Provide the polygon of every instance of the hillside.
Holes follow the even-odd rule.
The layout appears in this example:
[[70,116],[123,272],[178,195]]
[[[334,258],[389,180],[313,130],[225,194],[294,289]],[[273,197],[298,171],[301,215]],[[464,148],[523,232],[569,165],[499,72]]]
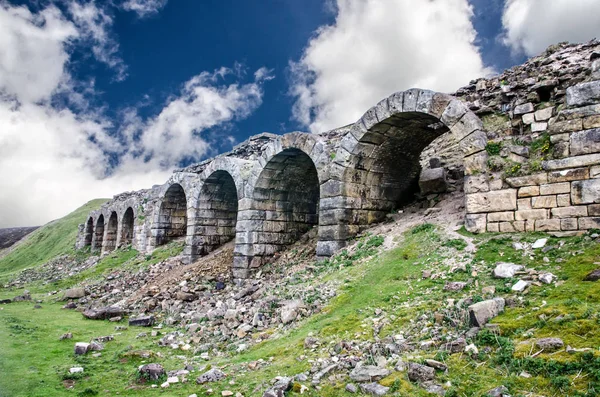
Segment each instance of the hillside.
[[[461,193],[445,194],[434,210],[411,206],[361,235],[352,246],[325,262],[313,262],[315,235],[310,232],[254,278],[239,286],[230,281],[228,267],[232,253],[231,244],[188,266],[178,261],[183,243],[176,241],[146,256],[126,247],[102,258],[86,255],[66,256],[11,278],[20,281],[0,290],[0,299],[22,297],[0,308],[0,396],[138,395],[197,396],[207,395],[262,396],[289,395],[325,396],[360,395],[425,396],[438,394],[449,396],[594,396],[600,389],[600,332],[598,328],[600,304],[596,281],[583,281],[588,273],[598,268],[598,235],[593,232],[581,236],[558,238],[538,233],[471,235],[459,227],[462,218]],[[504,310],[496,312],[492,304],[488,324],[473,325],[473,308],[502,300]],[[92,350],[82,355],[73,355],[75,342],[92,342]],[[87,319],[102,316],[108,304],[119,308],[110,321]],[[522,266],[498,274],[497,265],[506,262]],[[153,328],[135,326],[139,324],[153,320]],[[73,299],[62,299],[66,290]]]
[[10,247],[29,234],[37,229],[39,227],[20,227],[16,228],[6,228],[0,229],[0,251]]

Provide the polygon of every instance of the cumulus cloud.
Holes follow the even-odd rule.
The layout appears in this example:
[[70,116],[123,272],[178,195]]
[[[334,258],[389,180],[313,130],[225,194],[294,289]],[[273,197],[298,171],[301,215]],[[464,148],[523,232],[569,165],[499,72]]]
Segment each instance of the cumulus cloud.
[[144,18],[156,14],[167,4],[168,0],[127,0],[122,4],[122,8],[128,11],[132,11],[136,13],[140,18]]
[[[0,57],[0,227],[37,225],[62,216],[90,199],[111,196],[115,193],[149,187],[157,183],[163,183],[181,161],[202,157],[210,148],[211,142],[205,135],[206,130],[246,117],[262,103],[262,84],[273,76],[267,69],[260,69],[248,79],[241,66],[200,73],[183,84],[181,90],[170,98],[156,116],[145,118],[140,116],[136,108],[126,109],[118,123],[104,115],[101,110],[85,107],[54,106],[55,95],[83,96],[94,95],[93,86],[76,81],[68,69],[72,48],[83,37],[92,38],[96,44],[106,43],[108,23],[98,18],[99,13],[71,6],[66,15],[51,5],[35,14],[22,7],[15,7],[0,3],[0,53],[7,56]],[[81,84],[85,88],[75,92]]]
[[334,25],[320,27],[307,45],[300,60],[290,65],[292,79],[291,94],[295,96],[294,118],[316,132],[338,127],[355,121],[370,107],[393,92],[415,87],[451,92],[473,79],[491,73],[484,66],[475,42],[476,33],[471,22],[473,11],[467,0],[448,0],[440,1],[418,0],[338,0],[334,8],[337,12]]
[[550,45],[561,41],[578,42],[585,42],[600,36],[600,1],[596,0],[507,0],[503,14],[502,21],[505,32],[503,37],[504,43],[517,53],[523,53],[529,56],[537,55],[545,50]]

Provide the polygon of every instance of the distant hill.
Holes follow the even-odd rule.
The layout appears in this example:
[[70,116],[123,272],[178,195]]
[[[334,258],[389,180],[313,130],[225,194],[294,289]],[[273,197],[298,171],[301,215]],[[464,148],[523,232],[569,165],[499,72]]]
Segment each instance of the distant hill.
[[39,225],[34,227],[24,227],[6,228],[0,229],[0,249],[4,249],[10,247],[21,239],[35,230],[39,228]]

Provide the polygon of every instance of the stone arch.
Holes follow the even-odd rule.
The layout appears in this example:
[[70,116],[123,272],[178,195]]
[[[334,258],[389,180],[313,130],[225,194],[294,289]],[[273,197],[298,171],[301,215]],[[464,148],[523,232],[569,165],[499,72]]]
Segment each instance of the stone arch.
[[108,222],[105,228],[105,235],[103,241],[103,252],[110,252],[114,250],[117,246],[118,226],[118,216],[116,211],[111,211],[108,218]]
[[134,223],[135,217],[133,209],[130,205],[123,214],[121,223],[119,245],[120,247],[132,244],[134,236]]
[[331,189],[326,189],[327,199],[327,214],[329,233],[321,236],[317,251],[319,256],[329,256],[337,249],[345,245],[347,240],[357,234],[361,226],[380,221],[409,193],[412,185],[418,178],[420,172],[419,155],[434,139],[446,133],[451,133],[463,152],[466,174],[477,168],[481,172],[486,166],[487,156],[485,150],[487,140],[481,120],[461,101],[448,95],[420,89],[412,89],[407,91],[395,93],[367,111],[363,117],[353,125],[348,133],[343,137],[337,150],[332,168]]
[[[319,215],[320,181],[322,154],[324,146],[316,154],[314,148],[316,139],[305,134],[294,133],[289,137],[283,136],[281,140],[277,141],[263,153],[261,166],[249,184],[250,189],[247,195],[246,206],[239,212],[234,257],[233,273],[235,278],[248,278],[250,269],[258,267],[268,261],[271,256],[296,240],[304,233],[314,226],[318,225]],[[298,148],[303,146],[307,151]]]
[[95,227],[94,235],[92,243],[92,251],[94,251],[101,250],[103,245],[104,231],[105,227],[104,226],[104,215],[100,214],[96,222]]
[[155,241],[154,246],[159,246],[167,243],[173,240],[187,235],[188,218],[187,213],[187,196],[183,186],[179,183],[172,183],[165,192],[159,206],[158,213],[158,218],[153,226]]
[[84,246],[91,246],[92,244],[94,233],[94,221],[93,217],[90,216],[87,221],[85,225],[84,238]]

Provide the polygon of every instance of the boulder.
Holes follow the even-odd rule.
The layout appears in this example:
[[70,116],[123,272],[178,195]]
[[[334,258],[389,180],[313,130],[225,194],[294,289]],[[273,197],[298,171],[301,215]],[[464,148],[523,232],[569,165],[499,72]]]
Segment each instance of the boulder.
[[263,393],[263,397],[284,397],[286,391],[290,389],[292,384],[293,379],[290,377],[278,377],[274,385],[267,390]]
[[600,279],[600,269],[596,269],[586,275],[583,281],[596,281]]
[[108,319],[115,317],[122,316],[128,313],[123,309],[116,306],[109,306],[111,307],[94,308],[90,308],[83,311],[83,316],[89,319],[97,320]]
[[528,281],[520,280],[512,286],[511,290],[517,292],[523,292],[530,284]]
[[157,380],[161,377],[165,375],[165,371],[162,365],[155,363],[150,363],[152,364],[147,364],[140,366],[138,370],[140,374],[141,374],[151,380]]
[[129,321],[129,326],[134,326],[149,327],[153,325],[154,323],[154,317],[152,316],[140,316],[142,317],[130,318]]
[[600,81],[597,80],[589,82],[577,84],[571,87],[567,88],[567,105],[570,107],[576,107],[583,106],[600,102]]
[[488,391],[486,395],[488,397],[509,397],[508,390],[505,386],[502,385],[493,389]]
[[459,353],[464,351],[466,344],[466,340],[463,338],[459,338],[455,340],[450,342],[443,345],[442,350],[447,351],[451,353]]
[[515,263],[498,262],[493,272],[494,277],[499,278],[513,278],[516,272],[524,270],[524,266],[513,264]]
[[460,282],[455,281],[451,282],[447,282],[444,287],[444,290],[449,291],[459,291],[465,288],[467,284],[466,282]]
[[387,394],[389,390],[389,388],[381,385],[377,383],[373,382],[374,383],[361,384],[360,386],[361,392],[368,395],[377,396],[383,396]]
[[64,293],[64,299],[76,299],[81,298],[85,296],[85,289],[83,288],[70,288],[72,289],[67,289]]
[[77,355],[85,355],[90,349],[90,344],[85,342],[77,342],[75,345],[74,350],[74,354]]
[[550,337],[548,338],[542,338],[537,340],[536,343],[537,348],[542,349],[546,351],[554,351],[563,348],[564,344],[564,342],[559,338]]
[[227,375],[220,370],[215,368],[206,372],[201,375],[196,379],[196,383],[201,384],[212,382],[216,382],[221,380],[225,378],[226,376]]
[[487,300],[470,305],[468,308],[470,318],[470,322],[472,326],[481,327],[485,325],[489,320],[495,317],[499,314],[504,310],[505,302],[504,298],[497,297],[489,300]]
[[419,382],[419,383],[433,380],[435,377],[435,369],[431,367],[411,362],[408,369],[408,376],[410,380],[415,382]]
[[433,169],[424,169],[421,173],[419,180],[419,186],[422,194],[439,193],[445,192],[447,190],[446,173],[444,168],[435,168]]
[[379,380],[387,376],[392,372],[387,369],[382,367],[367,365],[365,366],[358,366],[353,369],[350,373],[350,378],[357,382],[370,382]]
[[197,297],[195,294],[181,291],[178,291],[176,294],[176,299],[179,300],[189,302],[193,301],[197,299]]

